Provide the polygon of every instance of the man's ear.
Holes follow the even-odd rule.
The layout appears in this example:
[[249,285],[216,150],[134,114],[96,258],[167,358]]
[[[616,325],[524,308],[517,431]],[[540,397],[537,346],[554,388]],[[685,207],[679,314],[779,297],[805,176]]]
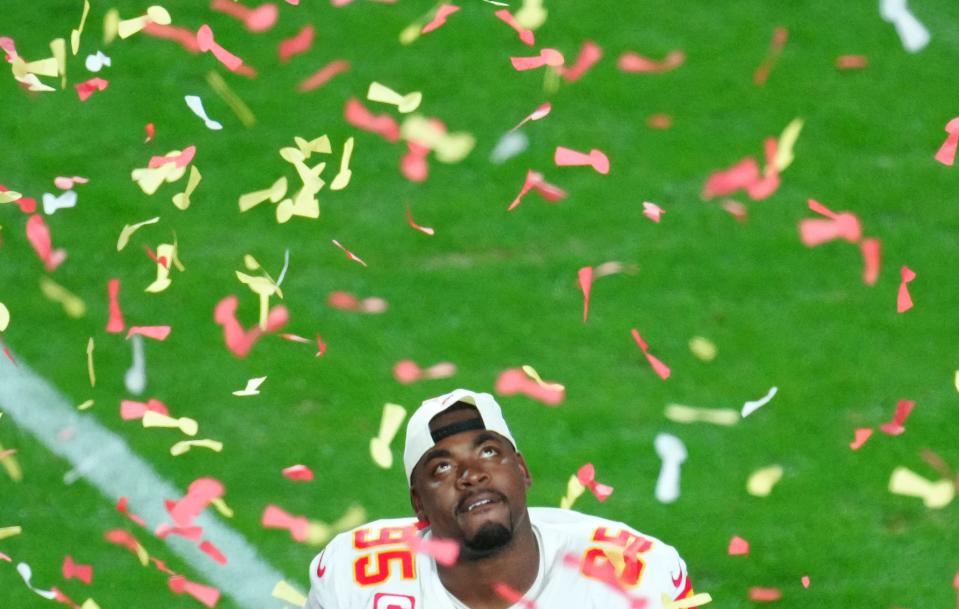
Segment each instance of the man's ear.
[[411,483],[410,490],[410,499],[413,510],[418,520],[423,521],[428,521],[423,506],[422,501],[413,485]]
[[526,488],[531,488],[533,480],[528,467],[522,455],[517,452],[517,460],[520,468],[524,476],[525,484]]

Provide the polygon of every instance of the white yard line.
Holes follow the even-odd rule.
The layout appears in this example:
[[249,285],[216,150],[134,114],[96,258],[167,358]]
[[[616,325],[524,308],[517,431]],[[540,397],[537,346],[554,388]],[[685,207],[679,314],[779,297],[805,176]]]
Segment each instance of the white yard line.
[[[51,451],[67,460],[73,468],[64,481],[83,477],[113,503],[123,496],[128,497],[130,510],[144,518],[151,531],[162,522],[170,522],[163,500],[183,498],[185,492],[159,476],[149,464],[134,453],[124,439],[98,424],[91,414],[78,412],[62,394],[18,359],[18,368],[3,356],[0,360],[0,410],[6,413],[4,424],[13,423],[30,432]],[[279,606],[281,602],[271,596],[274,585],[285,577],[260,557],[252,545],[239,533],[224,524],[206,510],[194,523],[203,527],[204,535],[226,555],[228,562],[224,567],[200,551],[194,543],[174,535],[164,539],[171,549],[185,560],[202,578],[201,582],[214,585],[244,609],[262,609]],[[68,442],[57,437],[64,428],[72,428],[73,436]]]

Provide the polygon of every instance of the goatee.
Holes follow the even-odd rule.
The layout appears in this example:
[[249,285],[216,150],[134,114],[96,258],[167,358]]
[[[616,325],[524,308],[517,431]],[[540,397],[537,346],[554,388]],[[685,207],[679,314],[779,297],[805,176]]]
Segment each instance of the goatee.
[[488,522],[481,526],[475,535],[470,539],[465,540],[464,544],[468,549],[477,554],[488,555],[506,546],[511,542],[513,534],[511,529],[500,523]]

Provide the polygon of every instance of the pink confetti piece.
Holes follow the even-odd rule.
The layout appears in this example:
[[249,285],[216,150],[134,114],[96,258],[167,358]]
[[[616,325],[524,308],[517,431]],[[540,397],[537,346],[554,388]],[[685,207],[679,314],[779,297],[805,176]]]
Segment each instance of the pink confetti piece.
[[120,497],[116,506],[117,511],[124,515],[132,521],[145,528],[146,524],[145,521],[139,516],[129,511],[128,506],[128,497]]
[[643,202],[643,215],[656,223],[659,223],[662,215],[667,212],[654,203],[648,202]]
[[69,177],[65,176],[59,176],[54,179],[54,185],[58,188],[64,190],[72,189],[77,184],[85,184],[89,182],[87,178],[76,176]]
[[443,4],[438,9],[433,19],[421,29],[421,34],[426,34],[435,30],[442,26],[446,23],[447,17],[460,10],[460,7],[450,4]]
[[551,102],[545,102],[538,107],[529,115],[522,120],[514,127],[509,131],[511,132],[516,131],[528,122],[542,119],[550,113],[551,109]]
[[199,544],[199,549],[210,557],[216,562],[222,565],[227,565],[227,558],[213,543],[208,540],[205,540]]
[[128,331],[126,337],[128,339],[135,335],[139,335],[159,341],[163,341],[168,337],[171,332],[171,327],[167,325],[163,326],[131,326]]
[[369,266],[363,261],[363,260],[341,245],[335,238],[332,242],[335,246],[345,253],[349,259],[358,263],[365,267]]
[[749,542],[739,536],[735,536],[729,541],[727,552],[729,556],[745,555],[749,555]]
[[394,365],[393,372],[394,378],[399,382],[405,384],[409,384],[416,381],[446,378],[453,376],[456,372],[456,366],[448,362],[442,362],[424,369],[411,360],[405,359],[398,362]]
[[745,188],[759,179],[760,173],[758,164],[754,158],[748,157],[727,170],[717,171],[710,175],[704,188],[703,197],[707,199],[732,193],[738,190]]
[[75,602],[68,596],[56,587],[54,586],[50,590],[54,595],[53,601],[54,600],[58,602],[69,606],[73,609],[81,609],[80,605]]
[[729,199],[727,199],[722,202],[722,206],[724,210],[735,218],[739,223],[745,223],[748,219],[748,211],[745,205],[737,201]]
[[852,70],[863,69],[867,67],[868,63],[867,57],[864,55],[841,55],[836,57],[835,64],[837,69],[844,70]]
[[568,83],[576,82],[602,58],[602,49],[595,42],[589,41],[585,41],[582,46],[576,59],[571,67],[560,67],[560,74]]
[[524,597],[523,594],[502,582],[494,582],[493,587],[494,591],[512,605],[520,605],[526,609],[537,609],[535,602]]
[[231,16],[242,22],[249,32],[260,32],[267,31],[275,25],[279,14],[278,8],[275,4],[269,3],[263,4],[255,8],[250,8],[231,0],[212,0],[211,9]]
[[663,113],[659,113],[648,116],[646,120],[646,123],[650,128],[663,130],[671,128],[673,124],[673,120],[671,115]]
[[197,38],[197,33],[183,27],[168,25],[163,25],[152,22],[148,22],[142,31],[143,33],[156,38],[170,40],[176,42],[187,51],[193,54],[199,54],[201,51]]
[[541,385],[532,379],[520,368],[512,368],[502,371],[496,381],[494,389],[498,395],[507,396],[521,394],[548,406],[557,407],[565,400],[565,390],[545,385]]
[[779,57],[788,39],[788,33],[787,29],[781,26],[777,26],[774,30],[770,44],[770,48],[767,56],[754,72],[753,79],[755,85],[760,86],[765,84],[771,71]]
[[243,64],[243,60],[231,53],[215,42],[213,33],[211,29],[207,24],[203,24],[197,32],[196,39],[198,47],[201,52],[212,52],[215,58],[219,61],[232,72],[236,72]]
[[119,529],[114,529],[112,530],[108,530],[105,534],[105,538],[109,543],[125,547],[134,553],[138,553],[142,548],[142,546],[132,534],[127,531]]
[[880,430],[888,435],[897,436],[905,432],[904,423],[915,406],[915,401],[911,400],[900,400],[897,404],[895,413],[892,421],[880,425]]
[[435,232],[433,228],[421,226],[414,222],[409,205],[407,205],[406,211],[406,215],[407,221],[410,227],[423,233],[432,236]]
[[339,74],[349,71],[350,67],[349,61],[341,60],[334,60],[302,81],[298,86],[299,92],[305,92],[313,90],[322,86]]
[[855,438],[849,445],[852,450],[859,450],[873,434],[873,428],[857,428],[854,432]]
[[211,608],[216,606],[220,596],[220,591],[216,588],[189,581],[184,576],[176,575],[169,579],[168,584],[171,590],[177,594],[188,594],[204,605]]
[[760,602],[772,602],[780,600],[782,597],[782,592],[777,588],[752,587],[749,588],[748,597],[751,601]]
[[266,528],[281,529],[288,530],[295,541],[302,542],[308,538],[309,522],[306,517],[292,515],[275,505],[269,504],[265,509],[261,519],[261,525]]
[[357,98],[351,98],[346,102],[344,117],[347,122],[359,128],[379,135],[388,141],[395,142],[400,139],[400,127],[394,118],[387,114],[373,115]]
[[120,407],[120,415],[123,420],[138,420],[143,418],[147,410],[150,410],[162,414],[166,416],[170,416],[169,409],[164,403],[157,399],[151,398],[145,403],[128,400],[122,400]]
[[76,91],[81,102],[85,101],[98,91],[104,91],[108,86],[109,82],[97,76],[86,81],[78,83],[74,85]]
[[577,479],[592,492],[598,501],[603,502],[614,492],[614,487],[599,483],[595,479],[595,468],[592,463],[587,463],[580,468],[577,472]]
[[305,25],[297,34],[290,38],[281,41],[278,47],[278,53],[280,62],[285,63],[289,62],[291,58],[297,55],[305,53],[312,47],[315,37],[315,28],[311,25]]
[[214,478],[205,477],[194,480],[187,489],[187,494],[181,499],[177,501],[166,500],[165,503],[167,510],[175,524],[181,527],[191,526],[193,520],[203,512],[214,499],[222,498],[225,491],[223,484]]
[[775,158],[777,153],[778,141],[776,138],[767,138],[764,143],[766,165],[765,172],[756,180],[746,186],[746,193],[754,200],[763,200],[774,194],[780,185],[780,178],[779,171],[775,164]]
[[557,67],[563,65],[564,61],[564,57],[558,50],[551,48],[545,48],[541,50],[539,55],[530,57],[511,57],[510,60],[515,70],[519,71],[523,71],[535,69],[545,66]]
[[857,216],[849,212],[836,213],[830,210],[820,203],[810,198],[808,204],[809,209],[826,217],[826,220],[818,219],[805,219],[800,221],[799,228],[801,241],[808,247],[813,247],[835,239],[844,239],[851,242],[856,242],[860,240],[862,234],[860,222]]
[[203,531],[202,527],[196,526],[186,526],[184,527],[172,526],[166,523],[162,523],[155,528],[154,535],[161,539],[165,539],[171,535],[176,535],[195,542],[199,542],[202,537]]
[[144,143],[148,143],[154,138],[155,134],[155,127],[152,122],[145,125],[146,139],[145,137]]
[[1,552],[0,553],[0,560],[2,560],[8,562],[12,562],[12,558],[7,555]]
[[525,28],[517,22],[513,15],[506,9],[502,9],[494,12],[494,15],[515,30],[518,34],[521,41],[528,46],[533,46],[535,43],[535,37],[533,32]]
[[959,117],[951,119],[944,128],[948,135],[934,157],[936,161],[948,166],[952,166],[955,160],[957,145],[959,145]]
[[641,337],[637,330],[634,327],[631,331],[633,338],[642,351],[649,363],[656,373],[661,379],[666,380],[671,374],[670,368],[658,359],[649,353],[648,345]]
[[605,175],[609,173],[609,161],[606,155],[601,151],[597,149],[593,149],[588,153],[582,153],[559,145],[554,152],[554,161],[557,166],[581,166],[590,165],[599,173]]
[[589,305],[591,286],[593,279],[593,268],[588,266],[587,267],[583,267],[578,270],[578,282],[584,298],[583,313],[583,322],[584,324],[587,320]]
[[152,156],[148,165],[149,168],[158,168],[168,163],[173,163],[180,168],[186,167],[194,158],[196,151],[195,145],[189,145],[181,153],[165,156]]
[[672,50],[660,62],[634,52],[626,52],[621,55],[618,60],[618,67],[621,71],[631,73],[664,73],[675,69],[681,66],[685,61],[686,57],[684,52],[680,50]]
[[908,289],[908,284],[916,278],[916,273],[904,265],[901,269],[901,282],[899,288],[897,299],[897,313],[901,314],[907,311],[913,307],[913,302]]
[[28,240],[42,262],[47,272],[53,272],[66,259],[67,255],[65,250],[61,249],[54,250],[52,247],[52,241],[49,229],[41,215],[37,214],[29,216],[26,226],[26,235]]
[[282,469],[282,475],[288,479],[295,481],[311,481],[315,478],[313,471],[308,467],[302,464],[298,464]]
[[[238,306],[238,298],[232,295],[221,300],[216,306],[214,312],[214,321],[224,329],[224,338],[227,348],[237,357],[244,358],[263,334],[263,330],[256,324],[248,331],[244,329],[236,317],[236,310]],[[288,313],[286,307],[282,305],[278,305],[270,309],[267,319],[267,333],[279,331],[288,321]]]
[[863,280],[866,285],[874,285],[878,278],[880,270],[880,241],[876,238],[866,238],[860,243],[860,247],[864,262]]
[[122,332],[125,327],[125,323],[120,306],[118,301],[120,288],[120,280],[115,278],[108,281],[109,317],[105,330],[109,333],[117,334]]
[[77,564],[70,555],[67,555],[62,566],[62,572],[64,579],[77,579],[88,585],[92,584],[93,572],[93,568],[89,565]]
[[531,190],[534,190],[549,202],[556,202],[566,197],[566,192],[559,188],[546,182],[542,174],[531,169],[527,173],[523,188],[506,210],[511,211],[519,205],[525,194]]
[[434,558],[437,563],[444,566],[453,566],[457,561],[459,556],[460,548],[459,542],[451,539],[426,539],[416,535],[416,527],[409,527],[404,536],[404,542],[415,552],[426,554]]
[[403,175],[412,182],[417,183],[421,183],[427,179],[429,170],[429,165],[427,159],[430,149],[413,141],[407,141],[408,152],[401,157],[400,168]]
[[327,350],[327,343],[323,341],[323,340],[319,334],[316,335],[317,351],[314,357],[322,357]]
[[801,579],[801,582],[804,588],[808,588],[810,584],[810,580],[809,576],[808,576],[803,575]]

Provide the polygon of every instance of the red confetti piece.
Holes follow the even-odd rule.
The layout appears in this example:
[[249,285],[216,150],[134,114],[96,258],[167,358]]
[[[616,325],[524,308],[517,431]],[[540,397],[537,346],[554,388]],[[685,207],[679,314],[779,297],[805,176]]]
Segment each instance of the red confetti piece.
[[423,369],[417,364],[411,360],[406,359],[398,362],[394,365],[393,372],[394,377],[399,383],[408,384],[420,380],[447,378],[456,373],[456,366],[448,362],[443,362]]
[[346,292],[336,291],[328,295],[328,304],[333,307],[342,310],[367,313],[381,313],[386,310],[387,304],[385,300],[375,297],[366,298],[362,300],[353,295]]
[[154,535],[162,539],[171,535],[175,535],[183,537],[191,541],[197,542],[201,539],[203,532],[202,527],[196,526],[188,526],[182,527],[172,526],[166,523],[162,523],[155,528]]
[[803,587],[808,589],[808,588],[810,584],[810,580],[809,576],[802,576],[801,581]]
[[193,54],[199,54],[201,51],[197,38],[197,33],[183,27],[168,25],[162,25],[149,21],[142,31],[145,34],[158,38],[171,40],[181,45],[184,49]]
[[493,587],[494,591],[512,605],[520,605],[526,609],[536,609],[536,605],[534,601],[525,598],[523,594],[502,582],[494,582]]
[[365,267],[369,266],[361,259],[343,246],[335,239],[331,241],[335,246],[345,253],[349,259],[358,263]]
[[312,470],[306,466],[301,464],[298,464],[282,469],[282,475],[290,480],[299,481],[312,481],[314,478],[314,474]]
[[171,332],[171,327],[167,325],[163,326],[131,326],[128,330],[126,337],[128,339],[135,335],[139,335],[156,340],[161,341],[165,340]]
[[216,588],[192,582],[181,576],[177,575],[170,578],[168,582],[170,589],[177,594],[187,594],[193,597],[206,606],[212,608],[217,604],[220,596],[220,591]]
[[401,157],[400,166],[402,174],[410,181],[416,183],[421,183],[427,179],[429,170],[429,165],[426,159],[431,149],[413,141],[407,141],[408,152]]
[[549,114],[551,110],[551,102],[546,102],[535,109],[531,114],[526,117],[509,131],[515,131],[530,121],[540,120]]
[[809,198],[808,203],[809,209],[826,217],[828,219],[804,219],[800,221],[799,228],[801,241],[808,247],[813,247],[835,239],[844,239],[851,242],[856,242],[861,239],[862,233],[859,218],[850,212],[835,213],[817,201]]
[[915,401],[911,400],[900,400],[897,404],[895,413],[892,421],[884,424],[880,425],[880,430],[886,434],[895,436],[900,435],[905,432],[904,424],[906,420],[915,406]]
[[334,60],[302,81],[297,88],[301,92],[305,92],[313,90],[322,86],[337,75],[346,72],[350,69],[350,63],[344,60]]
[[150,410],[164,415],[169,417],[169,411],[166,405],[160,401],[152,398],[145,403],[127,400],[121,401],[121,418],[124,420],[135,420],[142,419],[146,411]]
[[589,165],[593,167],[597,172],[605,175],[609,173],[609,161],[606,155],[601,151],[597,149],[593,149],[588,153],[582,153],[559,145],[554,152],[554,161],[557,166],[580,166]]
[[945,130],[948,134],[946,139],[938,150],[934,157],[938,162],[951,167],[954,163],[957,147],[959,144],[959,116],[950,120],[945,126]]
[[685,53],[680,50],[671,50],[662,61],[657,61],[634,52],[626,52],[621,55],[618,60],[618,67],[622,72],[637,73],[661,73],[673,70],[681,66],[685,61]]
[[106,327],[106,332],[111,333],[121,333],[125,327],[125,322],[119,304],[118,300],[120,288],[120,283],[119,279],[111,279],[108,283],[109,311],[109,318]]
[[51,592],[53,592],[54,596],[53,600],[58,602],[69,606],[73,609],[81,609],[81,606],[74,601],[64,593],[56,587],[51,587]]
[[421,29],[421,34],[426,34],[435,30],[442,26],[446,23],[447,17],[460,10],[460,7],[450,4],[442,4],[437,10],[433,19]]
[[873,428],[859,428],[855,430],[855,438],[849,445],[852,450],[857,450],[863,446],[873,433]]
[[520,192],[506,210],[511,211],[519,205],[524,195],[531,190],[534,190],[549,202],[556,202],[563,199],[567,196],[565,191],[544,181],[544,175],[531,169],[528,171],[524,185]]
[[327,344],[324,342],[319,334],[317,334],[316,338],[317,346],[317,350],[316,357],[322,357],[325,353],[327,349]]
[[148,143],[154,138],[155,134],[155,127],[153,123],[148,123],[145,125],[146,137],[143,143]]
[[761,86],[765,84],[771,71],[779,57],[785,45],[788,38],[788,33],[787,29],[781,26],[777,26],[774,30],[771,40],[769,53],[762,63],[757,68],[754,73],[753,78],[754,84]]
[[47,272],[52,272],[65,260],[67,255],[64,249],[53,250],[52,245],[52,241],[49,229],[41,215],[36,214],[29,217],[26,226],[26,235],[28,240],[36,253],[43,263]]
[[254,9],[240,4],[232,0],[212,0],[211,9],[228,15],[242,21],[249,32],[260,32],[267,31],[275,25],[279,14],[278,8],[275,4],[269,3],[263,4]]
[[780,600],[782,597],[782,592],[777,588],[751,587],[748,594],[749,599],[756,602],[772,602]]
[[757,200],[762,200],[772,195],[779,186],[779,175],[773,163],[776,154],[777,142],[774,138],[768,138],[764,143],[769,175],[762,175],[757,162],[753,157],[747,157],[729,169],[713,172],[707,180],[702,195],[704,199],[710,199],[716,196],[722,196],[730,194],[740,189],[745,189],[750,198]]
[[867,57],[864,55],[841,55],[836,58],[835,63],[837,69],[846,70],[863,69],[867,67],[868,63]]
[[426,554],[433,557],[438,564],[445,566],[451,566],[455,564],[459,556],[460,548],[459,542],[451,539],[425,539],[417,535],[415,527],[410,527],[404,537],[404,541],[413,551]]
[[876,238],[866,238],[860,243],[860,247],[864,262],[863,282],[867,285],[874,285],[878,279],[880,268],[880,241]]
[[637,330],[634,327],[631,332],[634,339],[644,354],[652,368],[661,379],[665,380],[670,376],[671,372],[669,367],[652,355],[649,352],[647,343],[643,340]]
[[168,263],[165,257],[158,257],[156,254],[148,245],[144,244],[144,248],[149,258],[155,263],[168,269],[169,267]]
[[117,511],[123,514],[131,520],[141,526],[145,527],[146,525],[145,521],[139,516],[129,511],[128,506],[128,501],[127,497],[120,497],[116,506]]
[[357,98],[351,98],[346,102],[344,117],[347,122],[359,128],[379,135],[388,141],[395,142],[400,139],[400,131],[398,123],[389,114],[373,115]]
[[[244,358],[264,333],[257,323],[247,332],[236,318],[236,310],[238,306],[238,300],[236,296],[227,296],[217,304],[214,311],[214,321],[224,329],[224,337],[227,348],[239,358]],[[284,326],[288,320],[288,313],[286,307],[282,305],[278,305],[270,309],[267,320],[267,332],[276,332]]]
[[62,566],[62,574],[65,579],[77,579],[88,585],[92,584],[93,570],[92,566],[75,563],[70,555],[67,555]]
[[283,63],[287,63],[293,56],[305,53],[312,47],[315,37],[315,28],[311,25],[305,25],[297,34],[290,38],[281,41],[278,47],[279,60]]
[[232,72],[236,72],[243,64],[243,60],[231,53],[215,42],[213,33],[211,29],[207,24],[203,24],[197,32],[196,37],[198,47],[201,52],[212,52],[215,57],[219,61]]
[[739,536],[735,536],[730,540],[727,551],[729,556],[745,555],[749,555],[749,542]]
[[208,540],[206,540],[199,544],[199,549],[205,553],[218,563],[222,565],[227,564],[227,558],[213,543]]
[[494,15],[515,30],[518,34],[521,41],[528,46],[533,46],[535,43],[535,37],[533,32],[525,28],[517,22],[512,14],[506,9],[502,9],[495,12]]
[[656,223],[660,222],[662,214],[667,212],[654,203],[648,202],[643,202],[643,215]]
[[648,601],[644,598],[631,596],[618,578],[613,565],[605,556],[600,559],[585,559],[581,561],[575,554],[568,553],[563,556],[563,563],[568,566],[578,568],[583,575],[599,580],[629,600],[629,609],[643,609],[647,607]]
[[913,307],[913,303],[908,288],[908,284],[916,278],[916,273],[904,265],[901,269],[901,282],[899,288],[897,299],[897,313],[904,313]]
[[565,391],[551,387],[541,385],[530,378],[526,374],[521,368],[511,368],[500,373],[495,384],[495,392],[499,395],[509,396],[510,395],[521,394],[549,406],[558,406],[565,400]]
[[577,478],[579,482],[591,490],[598,501],[603,502],[614,492],[614,487],[599,483],[595,479],[595,468],[592,463],[587,463],[577,471]]
[[530,57],[511,57],[510,59],[513,67],[518,71],[523,71],[535,69],[548,65],[555,67],[562,66],[565,60],[563,56],[558,50],[550,48],[545,48],[541,50],[539,55]]
[[195,145],[190,145],[181,152],[177,154],[166,156],[152,156],[147,167],[152,168],[157,168],[169,163],[175,163],[178,168],[186,167],[193,159],[195,155],[196,149]]
[[583,314],[583,323],[587,322],[591,286],[593,279],[593,268],[588,266],[579,269],[578,274],[578,283],[584,297]]
[[673,121],[671,115],[663,113],[657,113],[647,117],[646,123],[650,128],[659,129],[668,129],[672,127]]
[[767,138],[764,143],[765,157],[766,164],[765,173],[752,183],[746,186],[746,192],[753,200],[762,200],[767,198],[773,194],[778,188],[780,184],[780,180],[779,171],[775,165],[775,159],[778,145],[778,141],[774,138]]
[[220,481],[209,477],[198,479],[191,483],[187,490],[187,495],[178,501],[166,501],[166,508],[175,524],[181,527],[189,526],[196,517],[205,510],[208,505],[215,499],[221,498],[224,494],[224,486]]
[[407,221],[410,226],[415,229],[428,235],[432,236],[435,232],[433,228],[421,226],[414,222],[409,205],[407,205],[406,212]]
[[284,529],[289,531],[295,541],[302,542],[306,540],[308,536],[309,522],[306,517],[292,515],[275,505],[271,504],[266,507],[261,519],[261,523],[265,528]]
[[574,63],[570,68],[560,67],[560,75],[568,82],[574,82],[578,80],[602,58],[602,50],[595,42],[585,40]]
[[104,91],[108,86],[109,82],[97,76],[86,81],[78,83],[74,85],[81,102],[85,101],[97,91]]
[[140,552],[142,547],[141,545],[133,535],[127,531],[119,529],[114,529],[106,532],[105,537],[106,541],[115,545],[119,545],[125,547],[136,554]]

